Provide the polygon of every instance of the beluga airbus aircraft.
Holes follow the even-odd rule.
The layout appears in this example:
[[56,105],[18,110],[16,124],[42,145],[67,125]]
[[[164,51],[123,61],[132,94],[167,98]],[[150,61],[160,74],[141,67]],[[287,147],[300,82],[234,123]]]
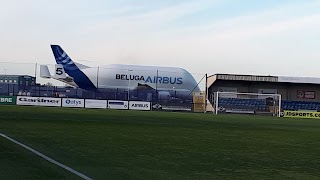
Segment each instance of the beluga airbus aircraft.
[[87,90],[97,90],[102,91],[105,89],[122,89],[126,90],[143,89],[151,89],[156,90],[161,95],[169,96],[178,98],[181,97],[191,96],[193,92],[201,92],[196,81],[190,73],[184,69],[175,67],[142,66],[138,65],[131,65],[113,64],[96,67],[90,67],[73,61],[59,45],[50,45],[56,62],[54,75],[51,75],[47,66],[45,65],[41,65],[40,72],[42,78],[51,78],[56,79],[72,86],[81,88]]

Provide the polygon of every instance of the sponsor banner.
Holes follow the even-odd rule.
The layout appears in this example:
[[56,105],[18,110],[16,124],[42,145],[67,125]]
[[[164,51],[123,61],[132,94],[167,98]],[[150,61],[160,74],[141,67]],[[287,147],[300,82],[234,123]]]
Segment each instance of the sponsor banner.
[[258,98],[261,99],[265,99],[269,97],[269,98],[273,98],[276,97],[271,94],[277,94],[277,89],[258,89],[258,93],[261,94],[269,94],[267,95],[259,95]]
[[279,76],[278,78],[278,82],[282,82],[297,83],[305,83],[316,84],[320,84],[320,78],[310,77],[291,77]]
[[164,104],[162,105],[158,103],[156,103],[152,105],[152,110],[156,110],[171,111],[192,111],[192,107],[190,106],[184,106]]
[[244,114],[253,114],[256,112],[252,110],[240,109],[227,109],[226,108],[225,113],[229,113]]
[[113,109],[128,109],[128,101],[122,101],[112,100],[108,100],[108,108]]
[[221,106],[219,108],[218,106],[218,110],[219,112],[228,113],[244,114],[255,114],[255,111],[253,109],[247,108],[241,108],[233,107],[235,108],[229,107],[225,108]]
[[130,101],[129,104],[129,109],[132,110],[151,110],[151,104],[150,102],[136,101]]
[[0,105],[15,105],[16,103],[16,97],[14,96],[0,96]]
[[218,92],[230,92],[230,95],[229,93],[223,94],[219,94],[219,97],[226,98],[237,98],[237,93],[236,95],[237,91],[237,88],[229,87],[219,87],[218,90]]
[[283,115],[283,117],[301,118],[315,118],[320,119],[320,112],[303,111],[290,111],[284,110]]
[[261,94],[277,94],[277,89],[258,89],[258,93]]
[[16,100],[16,104],[19,105],[23,105],[40,106],[48,106],[57,107],[61,107],[61,98],[57,98],[41,97],[36,97],[22,96],[18,96]]
[[62,107],[75,107],[84,108],[84,99],[80,99],[68,98],[62,98]]
[[162,110],[177,111],[192,111],[192,108],[191,107],[181,106],[177,106],[163,105],[162,108]]
[[297,98],[300,99],[315,99],[315,91],[299,91],[301,90],[297,91]]
[[86,99],[85,102],[85,108],[91,108],[106,109],[107,107],[107,100],[98,100],[90,99]]

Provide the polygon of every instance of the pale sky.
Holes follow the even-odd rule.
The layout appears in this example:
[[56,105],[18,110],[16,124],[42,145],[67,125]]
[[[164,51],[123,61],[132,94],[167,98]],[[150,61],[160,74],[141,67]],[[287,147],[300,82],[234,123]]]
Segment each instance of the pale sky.
[[[0,0],[0,35],[1,39],[0,48],[0,62],[54,64],[55,62],[49,44],[60,44],[74,61],[93,66],[108,64],[130,64],[183,67],[191,73],[202,74],[229,73],[246,74],[320,77],[320,0],[157,0],[53,0]],[[16,66],[14,70],[23,72],[30,68],[32,73],[33,64]],[[8,65],[4,66],[0,63],[0,73],[14,71]]]

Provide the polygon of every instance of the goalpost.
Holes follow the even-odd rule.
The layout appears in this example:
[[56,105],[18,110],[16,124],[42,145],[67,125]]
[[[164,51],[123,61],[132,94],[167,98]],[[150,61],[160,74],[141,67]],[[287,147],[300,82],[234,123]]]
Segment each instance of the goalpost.
[[262,114],[276,116],[281,117],[281,94],[270,94],[248,93],[226,92],[215,92],[212,100],[213,100],[214,104],[213,105],[215,114],[221,113],[225,113],[248,114]]

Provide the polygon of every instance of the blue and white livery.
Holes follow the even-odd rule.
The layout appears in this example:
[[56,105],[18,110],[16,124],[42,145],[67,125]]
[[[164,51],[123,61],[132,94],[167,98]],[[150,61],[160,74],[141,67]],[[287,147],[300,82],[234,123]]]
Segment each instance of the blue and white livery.
[[[187,71],[181,68],[169,67],[146,66],[113,64],[96,67],[90,67],[74,62],[59,45],[50,45],[57,64],[56,66],[55,75],[51,77],[62,81],[71,85],[79,87],[83,89],[90,90],[117,89],[150,89],[156,90],[161,94],[167,94],[171,96],[180,97],[188,95],[192,95],[192,92],[199,92],[200,90],[193,76]],[[41,70],[41,76],[47,78],[52,75],[48,75],[46,68],[42,67]],[[68,78],[65,73],[69,75]]]

